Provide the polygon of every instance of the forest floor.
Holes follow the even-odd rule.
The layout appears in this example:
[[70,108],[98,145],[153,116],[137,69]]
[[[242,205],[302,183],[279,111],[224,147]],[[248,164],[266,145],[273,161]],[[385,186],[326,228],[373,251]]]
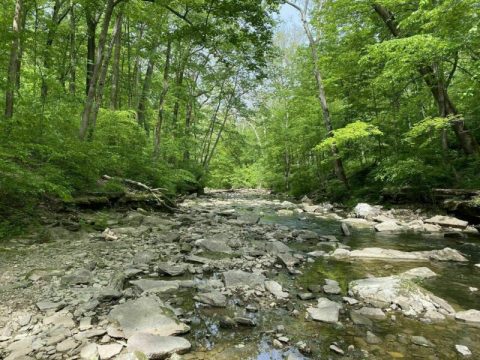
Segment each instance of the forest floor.
[[386,210],[365,204],[357,206],[352,214],[326,203],[316,205],[307,200],[299,204],[277,199],[263,191],[248,190],[235,192],[213,191],[204,196],[186,198],[173,215],[139,209],[127,211],[85,211],[73,214],[61,214],[40,232],[2,244],[0,251],[0,359],[143,359],[141,351],[149,358],[192,359],[317,359],[326,357],[356,359],[457,359],[471,353],[474,359],[480,355],[480,238],[476,229],[457,219],[404,209]]

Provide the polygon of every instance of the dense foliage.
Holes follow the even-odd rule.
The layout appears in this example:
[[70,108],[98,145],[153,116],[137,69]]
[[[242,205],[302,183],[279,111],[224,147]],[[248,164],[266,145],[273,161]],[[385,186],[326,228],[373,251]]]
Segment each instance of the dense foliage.
[[[314,75],[315,59],[311,56],[307,39],[291,42],[291,33],[277,32],[278,57],[269,69],[269,79],[257,97],[257,111],[250,121],[258,129],[245,128],[242,135],[251,145],[261,143],[260,149],[252,157],[257,161],[248,169],[259,169],[257,175],[239,179],[233,178],[230,185],[239,186],[260,184],[297,195],[312,193],[345,200],[353,195],[381,200],[381,195],[405,194],[410,196],[410,200],[425,200],[429,198],[429,190],[438,187],[478,188],[480,184],[480,165],[478,143],[480,136],[480,27],[480,3],[476,0],[459,1],[455,0],[421,1],[385,0],[381,1],[315,0],[306,11],[308,28],[318,40],[314,45],[332,120],[333,130],[329,135],[325,129]],[[349,189],[336,177],[332,163],[332,145],[337,148],[347,176]],[[304,0],[292,3],[303,10]]]

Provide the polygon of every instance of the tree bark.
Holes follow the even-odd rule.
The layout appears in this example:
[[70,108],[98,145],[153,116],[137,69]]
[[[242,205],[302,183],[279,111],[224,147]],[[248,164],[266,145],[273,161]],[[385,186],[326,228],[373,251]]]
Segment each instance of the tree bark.
[[119,2],[114,0],[107,0],[106,8],[102,25],[102,30],[99,37],[99,41],[96,56],[95,67],[94,65],[92,77],[90,81],[87,97],[81,119],[80,130],[79,135],[80,139],[84,140],[90,127],[92,124],[92,112],[94,108],[95,99],[97,94],[98,81],[101,74],[101,70],[104,62],[106,42],[110,23],[114,8]]
[[148,135],[150,129],[145,117],[146,107],[147,102],[150,91],[154,66],[154,55],[155,49],[150,57],[148,64],[143,83],[142,91],[138,102],[137,111],[137,121],[140,126],[145,129]]
[[161,138],[162,134],[162,130],[164,119],[164,105],[166,96],[168,92],[169,86],[169,76],[171,56],[172,45],[172,41],[170,38],[167,45],[166,56],[163,78],[163,86],[162,91],[160,95],[159,102],[159,106],[157,123],[155,128],[154,147],[154,159],[158,159],[160,152]]
[[75,95],[76,91],[76,65],[77,61],[76,44],[76,28],[75,9],[75,5],[73,0],[71,0],[70,5],[70,37],[69,42],[70,50],[70,67],[69,71],[70,75],[69,84],[69,90],[70,94]]
[[[445,83],[443,74],[436,73],[434,66],[422,66],[418,70],[431,92],[439,111],[439,116],[447,118],[451,117],[452,128],[463,151],[467,155],[478,155],[480,149],[477,141],[465,125],[464,120],[459,114],[455,106],[451,100],[448,93],[448,85]],[[389,10],[378,3],[373,5],[373,9],[386,25],[393,37],[400,38],[401,36],[400,30],[396,22],[394,14]]]
[[19,78],[18,69],[19,68],[18,63],[20,47],[20,40],[22,28],[23,0],[16,0],[14,17],[13,20],[13,38],[11,47],[9,64],[7,78],[5,104],[5,109],[4,114],[7,119],[12,117],[14,112],[14,100],[15,96],[14,94],[17,87],[17,79]]
[[[308,39],[310,49],[314,68],[314,73],[318,90],[318,98],[322,110],[324,125],[327,131],[327,137],[333,137],[333,128],[328,104],[324,87],[323,80],[319,66],[319,60],[317,50],[317,42],[312,33],[307,20],[306,9],[304,10],[297,5],[289,1],[285,2],[295,8],[300,14],[300,15],[304,30]],[[348,188],[349,188],[348,180],[344,169],[342,160],[339,153],[338,147],[334,144],[331,149],[334,160],[334,167],[336,175],[341,182]]]
[[110,108],[114,110],[118,110],[118,98],[119,88],[120,66],[121,45],[122,35],[123,14],[124,13],[120,12],[117,17],[118,27],[116,34],[114,43],[115,49],[113,58],[112,71],[111,95],[110,102]]

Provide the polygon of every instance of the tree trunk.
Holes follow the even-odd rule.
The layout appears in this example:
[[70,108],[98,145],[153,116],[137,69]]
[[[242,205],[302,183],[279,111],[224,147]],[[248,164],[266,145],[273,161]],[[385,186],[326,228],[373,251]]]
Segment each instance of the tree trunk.
[[102,30],[100,34],[95,64],[93,71],[92,77],[90,80],[89,88],[87,97],[82,115],[79,135],[80,139],[84,140],[91,125],[92,109],[93,111],[97,90],[98,82],[103,64],[105,53],[105,49],[109,26],[115,5],[119,3],[114,0],[108,0],[105,12],[102,26]]
[[7,77],[6,92],[5,111],[4,113],[6,118],[10,118],[13,116],[14,108],[14,94],[17,84],[17,79],[19,78],[18,69],[18,63],[20,47],[20,39],[22,27],[23,0],[16,0],[14,17],[13,20],[13,38],[11,47],[9,64]]
[[93,13],[91,9],[85,9],[86,13],[87,37],[87,56],[86,71],[85,92],[88,97],[89,86],[93,75],[95,64],[96,42],[96,29],[98,24],[98,20],[97,15]]
[[114,110],[118,109],[118,96],[119,88],[120,66],[121,44],[122,36],[122,32],[123,14],[124,13],[120,12],[117,17],[118,27],[116,34],[114,43],[115,49],[113,60],[112,69],[111,97],[110,100],[110,108]]
[[[306,16],[306,10],[302,10],[299,6],[287,1],[288,4],[296,9],[300,14],[304,29],[308,39],[314,68],[314,73],[318,90],[318,98],[322,110],[324,125],[327,131],[327,137],[333,137],[333,128],[329,109],[321,73],[319,66],[319,60],[316,47],[317,43],[310,29]],[[342,181],[347,188],[349,188],[348,181],[344,170],[343,163],[336,145],[334,144],[331,149],[334,160],[334,167],[336,175],[340,181]]]
[[[452,117],[452,128],[461,147],[466,155],[478,154],[480,150],[478,143],[471,132],[466,127],[463,118],[459,115],[457,110],[450,98],[448,92],[448,86],[445,82],[442,75],[436,74],[434,67],[429,66],[425,66],[418,69],[426,84],[427,84],[438,107],[440,117]],[[396,38],[401,37],[400,31],[396,22],[394,14],[380,4],[374,4],[373,8],[388,28],[391,34]]]
[[158,116],[157,123],[155,128],[154,149],[154,159],[158,159],[160,152],[161,139],[163,122],[164,122],[164,104],[166,96],[168,92],[169,84],[169,76],[171,56],[171,52],[172,48],[171,39],[169,39],[167,44],[166,57],[163,78],[163,87],[162,91],[160,95]]
[[77,56],[76,51],[76,29],[75,8],[75,4],[73,0],[71,0],[70,7],[70,37],[69,41],[70,51],[70,67],[69,71],[70,75],[69,84],[69,90],[70,94],[75,95],[76,91],[76,65],[77,61],[76,56]]
[[155,49],[149,59],[149,60],[143,83],[142,91],[138,102],[137,111],[137,121],[140,126],[145,129],[148,135],[150,129],[145,117],[146,107],[147,102],[150,91],[154,66],[154,55]]
[[96,92],[95,103],[91,118],[91,125],[93,129],[95,128],[98,115],[99,109],[102,103],[106,78],[108,72],[108,68],[111,58],[116,39],[118,35],[121,31],[122,21],[122,16],[123,15],[119,14],[116,19],[114,30],[112,36],[111,44],[107,47],[100,76],[98,82],[98,87]]

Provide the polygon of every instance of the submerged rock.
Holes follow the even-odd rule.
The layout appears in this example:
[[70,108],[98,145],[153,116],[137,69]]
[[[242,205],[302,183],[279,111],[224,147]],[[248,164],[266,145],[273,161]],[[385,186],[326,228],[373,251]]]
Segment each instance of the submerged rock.
[[178,321],[173,314],[169,314],[169,310],[165,308],[161,302],[152,297],[143,297],[136,300],[130,300],[123,304],[115,306],[109,315],[111,319],[118,322],[121,329],[127,338],[138,332],[146,333],[163,336],[167,336],[181,334],[189,331],[190,328],[185,324]]

